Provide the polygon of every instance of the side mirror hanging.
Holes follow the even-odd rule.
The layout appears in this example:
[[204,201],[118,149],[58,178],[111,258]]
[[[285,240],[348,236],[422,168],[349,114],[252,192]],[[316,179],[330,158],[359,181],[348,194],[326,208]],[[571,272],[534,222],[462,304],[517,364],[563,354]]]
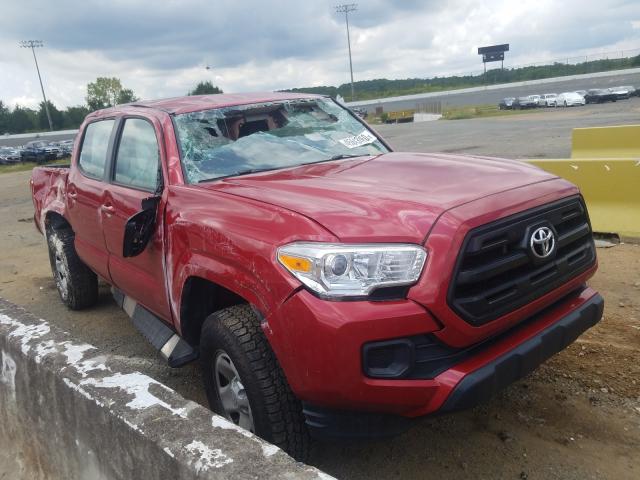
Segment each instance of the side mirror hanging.
[[133,257],[138,255],[144,251],[154,232],[157,213],[157,207],[161,198],[159,194],[142,200],[141,204],[142,210],[129,218],[125,226],[123,246],[123,257]]

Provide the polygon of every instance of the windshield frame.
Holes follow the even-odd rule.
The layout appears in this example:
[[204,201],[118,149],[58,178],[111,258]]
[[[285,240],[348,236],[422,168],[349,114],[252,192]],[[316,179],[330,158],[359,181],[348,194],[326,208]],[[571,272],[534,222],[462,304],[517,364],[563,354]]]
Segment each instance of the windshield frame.
[[[182,183],[185,185],[197,185],[200,183],[210,183],[220,181],[242,175],[238,174],[227,175],[199,181],[189,182],[183,157],[183,151],[178,127],[176,123],[176,113],[170,113],[169,116],[173,127],[180,167],[182,175]],[[363,126],[367,131],[374,135],[379,142],[387,149],[389,153],[394,151],[385,139],[374,129],[345,105],[339,102],[327,95],[319,95],[315,98],[330,101],[347,112],[350,116]],[[263,170],[265,172],[290,169],[311,165],[317,163],[326,163],[332,161],[339,161],[342,159],[333,159],[330,158],[310,163],[302,163],[298,165],[281,166]],[[229,107],[206,107],[188,113],[193,113],[210,110],[215,110]],[[241,107],[255,104],[255,102],[233,104],[231,107]],[[307,97],[293,97],[287,101],[307,100]]]

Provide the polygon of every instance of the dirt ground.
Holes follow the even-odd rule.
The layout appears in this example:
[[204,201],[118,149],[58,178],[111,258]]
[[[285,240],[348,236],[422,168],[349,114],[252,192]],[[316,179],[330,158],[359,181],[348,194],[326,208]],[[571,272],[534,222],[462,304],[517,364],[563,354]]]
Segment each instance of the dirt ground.
[[[508,388],[485,405],[466,412],[421,420],[406,434],[383,442],[360,444],[319,444],[315,446],[310,463],[339,478],[349,479],[390,478],[425,478],[600,479],[640,479],[640,245],[623,244],[598,250],[600,269],[590,283],[604,295],[606,302],[604,319],[569,348],[554,357],[527,378]],[[18,304],[70,332],[79,340],[91,343],[126,360],[131,366],[170,386],[188,398],[205,404],[198,371],[193,365],[175,371],[169,368],[130,324],[128,317],[116,307],[105,287],[98,306],[85,312],[69,312],[60,302],[51,277],[45,243],[32,224],[31,217],[33,212],[28,185],[29,172],[0,174],[0,296]],[[0,478],[12,478],[3,472],[0,464]]]

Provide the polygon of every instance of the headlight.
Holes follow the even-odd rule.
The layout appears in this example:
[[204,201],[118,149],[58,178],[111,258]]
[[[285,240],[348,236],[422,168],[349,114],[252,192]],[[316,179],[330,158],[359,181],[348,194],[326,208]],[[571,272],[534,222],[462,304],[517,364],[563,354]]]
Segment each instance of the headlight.
[[277,249],[277,258],[282,265],[312,291],[327,297],[360,297],[369,295],[373,290],[383,287],[401,286],[415,283],[419,278],[427,256],[426,252],[421,246],[409,244],[351,244],[293,243]]

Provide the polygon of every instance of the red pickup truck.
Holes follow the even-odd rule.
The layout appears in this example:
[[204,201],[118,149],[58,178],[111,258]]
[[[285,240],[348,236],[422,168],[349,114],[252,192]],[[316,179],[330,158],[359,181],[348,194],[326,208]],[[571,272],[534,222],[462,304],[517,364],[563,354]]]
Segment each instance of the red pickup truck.
[[62,300],[72,309],[88,308],[97,300],[99,279],[110,284],[116,301],[173,368],[199,358],[211,409],[303,459],[311,434],[320,437],[373,437],[402,432],[414,417],[471,407],[528,373],[601,319],[604,299],[585,284],[597,268],[596,253],[585,203],[574,184],[522,162],[485,157],[393,152],[388,144],[361,119],[327,97],[284,93],[200,96],[134,103],[91,113],[81,125],[69,168],[35,167],[31,181],[36,227],[47,237],[53,274]]

